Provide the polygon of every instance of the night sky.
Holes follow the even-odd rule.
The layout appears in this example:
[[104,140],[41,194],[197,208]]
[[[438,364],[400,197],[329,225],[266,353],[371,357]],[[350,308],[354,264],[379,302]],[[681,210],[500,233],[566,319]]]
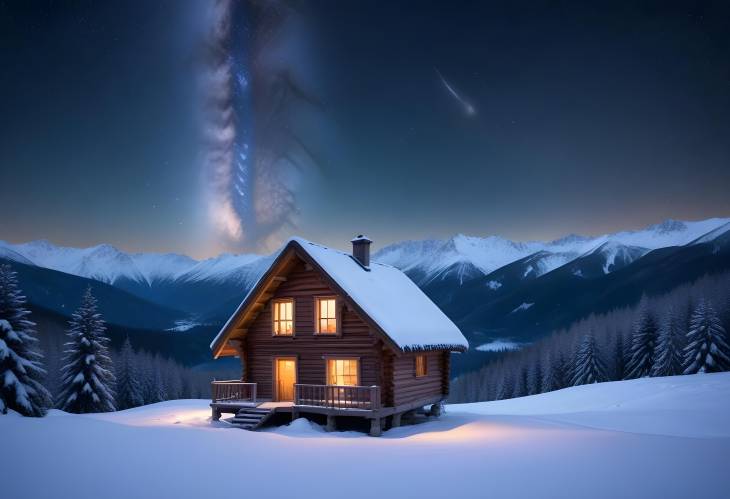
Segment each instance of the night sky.
[[268,251],[292,233],[343,248],[354,234],[365,231],[380,245],[401,239],[498,234],[518,240],[555,238],[570,232],[592,234],[647,225],[669,218],[696,219],[730,214],[730,4],[693,2],[531,2],[506,6],[481,2],[318,2],[188,3],[172,1],[0,2],[0,238],[14,242],[45,238],[59,244],[83,246],[107,242],[129,251],[176,251],[203,258],[224,251]]

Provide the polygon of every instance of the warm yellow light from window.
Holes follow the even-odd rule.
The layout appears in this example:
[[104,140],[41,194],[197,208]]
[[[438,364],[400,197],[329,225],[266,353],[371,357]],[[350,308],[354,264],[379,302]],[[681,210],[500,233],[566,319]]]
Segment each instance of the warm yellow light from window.
[[317,333],[327,333],[332,334],[337,332],[336,301],[334,298],[319,298],[317,301]]
[[293,300],[282,300],[273,302],[274,314],[274,334],[279,335],[293,335]]
[[359,361],[356,359],[328,359],[328,366],[327,370],[328,376],[327,384],[331,385],[356,386],[359,384]]

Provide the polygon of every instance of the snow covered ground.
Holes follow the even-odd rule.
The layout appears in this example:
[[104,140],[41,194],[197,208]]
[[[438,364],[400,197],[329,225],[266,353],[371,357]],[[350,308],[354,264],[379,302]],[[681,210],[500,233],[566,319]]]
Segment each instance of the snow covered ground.
[[0,491],[6,498],[199,498],[219,495],[243,497],[362,497],[533,498],[730,497],[727,472],[730,461],[730,373],[666,378],[656,378],[578,387],[516,400],[449,406],[441,420],[386,431],[382,438],[371,438],[355,432],[324,433],[320,427],[299,419],[287,427],[253,433],[210,422],[207,401],[189,400],[170,402],[110,414],[72,415],[53,410],[45,419],[23,418],[14,414],[0,418],[3,457]]

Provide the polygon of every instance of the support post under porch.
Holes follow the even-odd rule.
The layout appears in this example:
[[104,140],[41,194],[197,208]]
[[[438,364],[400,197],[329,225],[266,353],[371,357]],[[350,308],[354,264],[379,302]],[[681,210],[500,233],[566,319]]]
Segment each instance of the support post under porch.
[[369,435],[375,437],[380,437],[382,434],[382,418],[378,417],[371,418],[371,423]]
[[401,423],[402,413],[396,413],[392,415],[391,426],[392,428],[396,428],[401,426]]
[[212,407],[212,421],[219,421],[221,417],[222,413],[218,408],[214,407]]
[[336,431],[336,419],[334,415],[327,415],[327,421],[325,430],[328,432],[332,432]]

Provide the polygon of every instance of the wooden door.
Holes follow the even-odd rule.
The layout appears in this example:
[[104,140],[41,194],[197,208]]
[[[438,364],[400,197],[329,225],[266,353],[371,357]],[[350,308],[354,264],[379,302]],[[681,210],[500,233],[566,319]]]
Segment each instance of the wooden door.
[[274,366],[275,397],[277,401],[294,401],[294,385],[296,382],[296,358],[276,358]]

